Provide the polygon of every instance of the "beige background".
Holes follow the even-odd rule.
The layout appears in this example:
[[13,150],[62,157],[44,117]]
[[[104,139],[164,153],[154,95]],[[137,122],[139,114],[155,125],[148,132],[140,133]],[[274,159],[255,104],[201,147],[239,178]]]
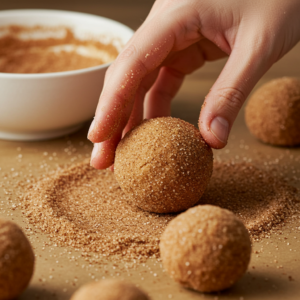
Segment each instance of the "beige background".
[[[36,255],[36,270],[30,286],[20,298],[24,300],[41,299],[69,299],[74,290],[84,283],[96,279],[115,277],[132,281],[147,291],[153,299],[282,299],[300,299],[300,218],[297,216],[279,232],[275,232],[268,238],[254,244],[253,254],[248,272],[233,288],[219,294],[207,295],[187,290],[172,282],[162,268],[160,262],[151,259],[145,264],[103,262],[103,265],[97,265],[82,257],[77,257],[81,254],[71,249],[46,245],[49,241],[47,236],[36,231],[32,226],[28,226],[19,208],[12,209],[13,205],[19,203],[17,196],[18,190],[13,185],[19,180],[31,180],[30,173],[34,177],[56,168],[57,164],[63,164],[81,160],[90,155],[91,145],[86,139],[88,124],[78,132],[69,136],[49,141],[27,143],[0,141],[0,216],[12,219],[21,225],[33,244]],[[283,174],[294,185],[300,187],[300,148],[281,148],[264,145],[251,137],[245,126],[242,111],[239,115],[232,132],[228,145],[225,149],[214,152],[215,157],[225,160],[231,159],[242,160],[251,159],[261,166],[274,164],[281,169]],[[0,2],[0,9],[25,8],[49,8],[73,10],[97,14],[118,20],[136,29],[145,18],[153,2],[146,0],[130,0],[123,1],[111,0],[106,3],[97,0],[39,2],[31,0],[25,2],[19,1]],[[202,101],[217,77],[226,60],[208,63],[200,70],[188,77],[173,103],[172,114],[191,122],[196,125]],[[257,86],[272,78],[283,76],[300,76],[300,45],[298,44],[295,48],[271,69],[258,84]]]

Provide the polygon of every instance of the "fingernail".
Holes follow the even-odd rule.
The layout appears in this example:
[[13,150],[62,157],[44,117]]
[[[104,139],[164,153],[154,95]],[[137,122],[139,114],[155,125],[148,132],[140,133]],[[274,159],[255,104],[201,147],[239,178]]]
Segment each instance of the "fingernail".
[[99,144],[94,144],[94,145],[91,156],[91,163],[93,160],[97,155],[98,153]]
[[95,126],[95,119],[94,119],[91,124],[89,129],[87,137],[89,138]]
[[213,134],[217,139],[223,143],[227,143],[227,141],[229,133],[229,124],[227,120],[219,116],[213,119],[210,125],[210,129]]

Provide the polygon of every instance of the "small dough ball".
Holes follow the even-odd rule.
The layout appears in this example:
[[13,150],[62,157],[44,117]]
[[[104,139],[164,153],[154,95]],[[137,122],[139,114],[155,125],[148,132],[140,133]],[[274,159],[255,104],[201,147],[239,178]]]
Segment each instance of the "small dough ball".
[[216,292],[231,287],[246,271],[250,260],[251,250],[251,244],[249,235],[247,230],[241,221],[232,212],[215,206],[207,205],[199,205],[179,215],[169,223],[161,238],[160,245],[160,253],[164,267],[172,278],[186,287],[194,289],[203,292]]
[[139,207],[147,211],[159,213],[166,213],[177,212],[185,210],[196,204],[204,192],[208,184],[212,174],[213,164],[213,156],[211,148],[206,144],[199,131],[192,125],[180,119],[169,117],[163,117],[143,121],[140,125],[129,131],[121,141],[117,147],[114,167],[116,178],[122,189],[133,201]]
[[26,289],[33,274],[35,257],[30,243],[18,225],[8,220],[0,219],[0,300],[7,300],[14,299]]
[[245,114],[246,123],[251,133],[258,139],[269,144],[281,146],[294,146],[300,144],[300,79],[294,78],[285,77],[273,80],[267,83],[257,90],[250,99],[246,107]]
[[119,280],[113,279],[101,280],[103,281],[89,283],[81,287],[75,292],[71,298],[71,300],[149,300],[149,297],[142,291],[132,284],[123,282]]

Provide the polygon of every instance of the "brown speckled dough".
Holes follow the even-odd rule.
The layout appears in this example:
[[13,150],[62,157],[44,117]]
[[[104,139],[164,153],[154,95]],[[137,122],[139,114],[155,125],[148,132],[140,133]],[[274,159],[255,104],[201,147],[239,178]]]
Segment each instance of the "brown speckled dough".
[[257,138],[266,143],[282,146],[292,146],[300,144],[300,79],[294,78],[285,77],[273,80],[264,85],[256,91],[250,99],[246,107],[245,114],[246,123],[251,133]]
[[81,287],[75,292],[71,298],[71,300],[149,300],[149,297],[142,291],[132,284],[123,282],[119,280],[113,279],[104,280],[97,282],[93,282],[85,285]]
[[203,292],[211,292],[220,291],[233,285],[246,271],[250,260],[251,248],[250,238],[248,232],[243,224],[232,212],[215,206],[207,205],[200,205],[190,209],[173,219],[168,225],[162,236],[160,244],[160,251],[162,260],[164,267],[172,278],[186,287],[194,289]]
[[211,148],[206,144],[199,131],[192,125],[180,119],[168,117],[146,120],[125,135],[124,139],[120,142],[117,148],[116,153],[114,169],[116,178],[123,191],[133,199],[137,206],[147,211],[159,213],[167,213],[183,211],[194,205],[203,194],[207,186],[212,173],[213,163],[213,156]]
[[27,286],[32,276],[34,268],[34,254],[31,246],[28,240],[18,225],[8,220],[0,219],[0,300],[8,300],[13,299],[23,292]]

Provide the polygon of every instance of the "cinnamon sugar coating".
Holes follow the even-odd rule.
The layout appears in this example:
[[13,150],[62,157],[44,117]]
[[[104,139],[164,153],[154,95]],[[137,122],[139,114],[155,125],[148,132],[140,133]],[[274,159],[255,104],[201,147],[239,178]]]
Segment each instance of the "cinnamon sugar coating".
[[245,112],[245,118],[249,131],[258,139],[269,144],[283,146],[294,146],[300,144],[300,79],[287,77],[282,77],[268,82],[255,92],[247,104]]
[[213,162],[213,156],[211,148],[206,144],[199,131],[192,125],[180,119],[168,117],[146,120],[132,130],[127,133],[117,147],[114,168],[116,178],[122,189],[136,204],[139,207],[147,211],[159,213],[164,213],[179,212],[187,209],[195,204],[203,194],[208,184],[212,174]]
[[106,279],[108,280],[103,280],[99,282],[95,282],[89,283],[83,286],[76,291],[71,298],[71,300],[149,300],[149,297],[142,291],[132,284],[124,282],[120,280],[112,279]]
[[239,218],[229,211],[215,206],[207,205],[198,205],[179,215],[170,222],[167,227],[161,238],[160,249],[161,256],[164,267],[172,278],[186,287],[194,289],[203,292],[211,292],[220,291],[233,285],[246,271],[250,260],[251,250],[251,244],[249,235],[247,230]]
[[18,225],[8,220],[0,219],[0,300],[9,300],[15,298],[25,290],[32,276],[34,268],[34,254],[31,246],[28,240]]

